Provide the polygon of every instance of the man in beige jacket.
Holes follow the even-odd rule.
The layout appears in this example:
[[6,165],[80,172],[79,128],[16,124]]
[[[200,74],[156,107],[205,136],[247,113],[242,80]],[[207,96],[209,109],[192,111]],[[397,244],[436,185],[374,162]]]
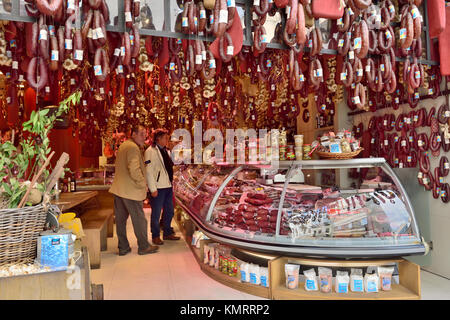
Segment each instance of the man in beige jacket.
[[150,245],[147,232],[147,220],[145,217],[143,209],[143,200],[146,198],[147,190],[144,165],[140,148],[143,146],[146,139],[146,129],[140,125],[132,129],[132,135],[130,139],[121,144],[118,151],[115,164],[115,175],[114,180],[109,192],[114,194],[114,209],[118,240],[119,255],[125,255],[132,251],[127,238],[126,225],[129,214],[131,216],[134,232],[138,242],[138,254],[142,255],[156,252],[159,247]]

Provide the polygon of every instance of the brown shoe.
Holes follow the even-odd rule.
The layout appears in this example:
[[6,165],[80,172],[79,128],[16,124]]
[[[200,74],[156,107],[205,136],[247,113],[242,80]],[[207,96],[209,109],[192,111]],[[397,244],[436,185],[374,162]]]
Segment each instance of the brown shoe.
[[158,246],[154,246],[150,245],[149,247],[144,250],[138,250],[138,254],[140,255],[144,255],[153,253],[157,252],[159,248]]
[[156,237],[158,238],[153,238],[152,241],[154,245],[162,245],[165,243],[159,238],[161,237]]
[[166,240],[178,240],[182,239],[180,237],[175,235],[176,234],[172,234],[168,236],[164,236],[163,239]]

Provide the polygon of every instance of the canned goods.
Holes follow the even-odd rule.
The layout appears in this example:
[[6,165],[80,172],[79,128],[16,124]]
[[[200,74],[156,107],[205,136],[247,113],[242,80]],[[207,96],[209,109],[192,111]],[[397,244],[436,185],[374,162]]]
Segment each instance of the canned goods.
[[228,274],[230,276],[237,276],[237,260],[233,258],[231,258],[229,259]]
[[309,154],[311,151],[311,145],[309,144],[305,144],[303,148],[303,160],[311,160],[311,158]]

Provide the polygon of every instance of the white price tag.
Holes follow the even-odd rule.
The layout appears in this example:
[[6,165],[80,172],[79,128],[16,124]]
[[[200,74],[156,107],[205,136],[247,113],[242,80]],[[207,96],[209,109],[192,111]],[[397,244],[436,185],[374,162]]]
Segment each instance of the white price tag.
[[97,39],[98,39],[97,29],[93,29],[92,32],[92,39],[96,40]]
[[71,85],[75,85],[75,80],[76,79],[72,78],[71,77],[70,82]]
[[290,18],[291,8],[289,5],[287,6],[286,7],[286,14],[288,20]]
[[10,58],[12,57],[12,52],[9,50],[7,50],[6,53],[7,57]]
[[348,55],[350,60],[353,60],[354,58],[354,51],[349,51]]
[[87,34],[87,37],[92,39],[93,37],[93,31],[90,27]]
[[372,138],[371,140],[371,144],[374,144],[375,142],[375,138]]
[[100,87],[99,92],[100,90],[100,94],[104,94],[104,88],[102,87]]
[[96,29],[97,37],[99,39],[104,38],[104,35],[101,27],[100,27]]
[[418,177],[420,179],[424,178],[423,177],[423,173],[420,171],[419,170],[417,178]]
[[19,82],[24,81],[23,75],[21,73],[19,76]]
[[371,71],[371,67],[368,63],[365,68],[366,73],[367,72],[370,72]]
[[40,32],[39,36],[39,40],[48,40],[48,34],[47,30],[43,29],[41,29]]
[[75,10],[75,1],[73,0],[68,0],[67,3],[67,9],[74,10]]
[[399,33],[399,37],[401,40],[406,38],[406,28],[401,28],[403,29],[400,29]]
[[358,37],[354,39],[354,49],[360,49],[361,47],[361,37]]
[[6,98],[7,104],[10,104],[11,102],[11,98],[9,97]]
[[114,56],[118,56],[117,57],[119,56],[121,51],[120,48],[116,48],[114,51]]
[[82,103],[85,107],[87,105],[87,101],[85,100],[83,100]]
[[215,59],[211,59],[210,61],[209,59],[209,68],[212,69],[216,68],[216,66]]
[[128,22],[132,22],[132,16],[131,12],[125,12],[125,21]]
[[102,74],[102,70],[101,65],[94,65],[94,74],[97,76],[101,76]]
[[202,60],[202,61],[206,61],[207,57],[206,50],[204,50],[201,52]]
[[406,146],[406,140],[402,140],[401,142],[401,146],[404,147]]
[[253,5],[256,6],[260,6],[260,0],[254,0]]
[[450,163],[449,162],[445,162],[444,165],[445,169],[450,169]]
[[121,52],[121,56],[125,56],[126,50],[125,52],[125,47],[123,46],[120,48]]
[[363,76],[363,69],[357,69],[357,76]]
[[450,117],[450,111],[445,111],[444,117],[445,116],[446,117]]
[[234,50],[234,46],[227,46],[227,55],[233,55]]
[[202,19],[206,19],[206,10],[200,10],[199,15],[201,20]]
[[72,39],[65,39],[65,49],[68,50],[72,50],[73,46],[72,48]]
[[384,140],[384,145],[387,146],[388,144],[388,140]]
[[342,74],[341,72],[340,79],[342,80],[346,80],[347,76],[347,75],[344,71]]
[[323,75],[323,69],[317,69],[316,76],[318,77],[322,77]]
[[361,103],[360,98],[359,96],[355,96],[354,99],[354,103],[356,104],[360,104]]
[[75,60],[82,61],[83,59],[83,55],[84,51],[82,50],[75,50],[74,57]]
[[227,7],[236,7],[235,0],[227,0]]
[[188,27],[188,17],[182,17],[182,27]]
[[51,53],[51,60],[54,61],[59,61],[59,51],[57,50],[52,50]]
[[339,39],[338,46],[339,47],[343,47],[344,43],[344,39]]
[[219,23],[228,23],[228,11],[226,10],[220,10],[219,15]]
[[202,64],[202,55],[196,55],[195,58],[195,64],[198,65]]
[[18,61],[13,61],[12,64],[12,69],[18,69]]
[[421,147],[423,146],[423,141],[419,139],[418,142],[418,146]]
[[45,91],[46,93],[50,93],[50,87],[49,86],[45,86]]

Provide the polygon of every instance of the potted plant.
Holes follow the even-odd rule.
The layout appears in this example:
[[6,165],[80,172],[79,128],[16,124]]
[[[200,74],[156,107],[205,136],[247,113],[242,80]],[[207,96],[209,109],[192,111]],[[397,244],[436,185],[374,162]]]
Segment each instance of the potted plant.
[[[15,147],[13,141],[8,141],[0,145],[0,209],[13,208],[17,208],[20,202],[25,194],[30,181],[47,160],[51,151],[48,135],[58,119],[63,113],[67,113],[71,105],[75,105],[80,101],[81,91],[76,91],[60,103],[56,111],[49,114],[50,109],[42,109],[31,113],[30,120],[22,124],[26,138]],[[45,189],[47,179],[49,175],[49,170],[44,169],[41,176],[37,181],[27,199],[27,206],[38,204],[42,201],[42,195]]]

